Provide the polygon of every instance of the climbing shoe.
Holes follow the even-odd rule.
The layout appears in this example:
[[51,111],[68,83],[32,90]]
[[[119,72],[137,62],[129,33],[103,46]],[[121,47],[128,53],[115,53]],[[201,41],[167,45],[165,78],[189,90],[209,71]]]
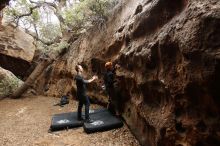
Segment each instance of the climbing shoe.
[[89,118],[84,121],[87,123],[93,123],[95,121]]

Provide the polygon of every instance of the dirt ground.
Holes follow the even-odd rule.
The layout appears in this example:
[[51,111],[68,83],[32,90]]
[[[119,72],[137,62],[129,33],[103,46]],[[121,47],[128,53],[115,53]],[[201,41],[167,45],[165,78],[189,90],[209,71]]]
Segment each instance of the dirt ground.
[[[0,100],[0,146],[130,146],[137,146],[139,145],[136,139],[132,135],[126,125],[119,129],[115,129],[110,131],[104,132],[100,132],[92,134],[87,134],[84,132],[82,127],[80,128],[71,129],[52,133],[47,133],[51,122],[51,118],[53,114],[62,113],[64,112],[75,111],[77,106],[77,101],[71,101],[70,104],[63,106],[65,107],[52,106],[60,100],[57,98],[44,97],[40,96],[36,96],[34,97],[27,97],[20,99],[15,100],[13,99],[8,99]],[[98,105],[91,105],[91,108],[96,108]]]

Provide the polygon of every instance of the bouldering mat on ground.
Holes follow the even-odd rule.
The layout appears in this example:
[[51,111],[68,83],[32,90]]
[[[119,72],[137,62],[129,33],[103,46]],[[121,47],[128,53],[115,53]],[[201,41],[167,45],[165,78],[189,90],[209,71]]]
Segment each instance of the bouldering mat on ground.
[[51,131],[55,131],[64,129],[71,128],[79,127],[83,125],[83,122],[82,121],[78,121],[77,118],[77,112],[69,112],[71,113],[67,113],[57,114],[52,117],[52,120],[50,128]]
[[123,126],[123,122],[118,118],[114,116],[106,109],[102,109],[102,110],[98,112],[94,112],[96,113],[90,115],[91,119],[95,121],[91,123],[84,123],[83,127],[85,132],[87,133],[91,133],[100,131],[104,131],[113,129],[122,127]]
[[[99,131],[103,131],[121,127],[122,125],[123,127],[123,122],[119,119],[113,116],[107,109],[101,108],[100,109],[90,110],[89,112],[90,114],[90,118],[95,121],[92,123],[84,123],[83,125],[83,121],[78,121],[77,118],[77,112],[73,112],[58,114],[53,115],[51,124],[50,129],[52,131],[56,131],[58,130],[74,128],[84,126],[84,128],[85,132],[90,133]],[[82,114],[84,119],[84,111]]]
[[[83,126],[83,121],[78,121],[77,118],[77,112],[68,112],[70,113],[65,113],[57,114],[53,115],[52,118],[50,129],[50,131],[55,131],[65,129],[74,128]],[[92,110],[92,109],[89,111],[90,115],[104,111],[106,109],[101,108],[99,109]],[[84,119],[84,110],[82,114],[82,115]]]

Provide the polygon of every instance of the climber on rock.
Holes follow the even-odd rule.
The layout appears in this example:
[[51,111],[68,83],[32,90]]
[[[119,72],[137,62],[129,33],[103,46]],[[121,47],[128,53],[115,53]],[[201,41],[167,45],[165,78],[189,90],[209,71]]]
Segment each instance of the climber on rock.
[[113,66],[112,62],[106,62],[105,66],[106,70],[105,74],[104,75],[104,79],[105,89],[109,97],[109,102],[107,107],[111,112],[117,116],[121,115],[119,113],[119,108],[120,92],[118,90],[118,86],[116,81],[115,78],[116,70],[119,66],[117,63],[113,68]]
[[83,69],[81,65],[76,65],[75,69],[77,73],[77,76],[76,74],[75,78],[77,89],[77,97],[79,101],[78,106],[78,116],[77,114],[78,120],[82,121],[83,120],[82,115],[82,108],[84,104],[85,106],[85,122],[89,123],[94,122],[92,121],[94,120],[90,119],[89,114],[89,109],[90,103],[89,98],[86,94],[86,84],[90,83],[99,78],[97,76],[93,76],[91,79],[87,80],[84,79],[82,75],[83,73]]

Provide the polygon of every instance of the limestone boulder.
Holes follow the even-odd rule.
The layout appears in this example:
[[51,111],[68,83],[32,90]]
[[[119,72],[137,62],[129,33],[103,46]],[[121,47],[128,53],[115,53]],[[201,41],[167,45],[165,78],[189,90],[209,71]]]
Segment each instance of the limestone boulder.
[[34,40],[31,36],[27,34],[23,31],[10,25],[6,26],[1,26],[0,33],[0,66],[14,73],[14,74],[23,78],[27,73],[27,71],[30,67],[30,64],[34,56],[35,51]]

